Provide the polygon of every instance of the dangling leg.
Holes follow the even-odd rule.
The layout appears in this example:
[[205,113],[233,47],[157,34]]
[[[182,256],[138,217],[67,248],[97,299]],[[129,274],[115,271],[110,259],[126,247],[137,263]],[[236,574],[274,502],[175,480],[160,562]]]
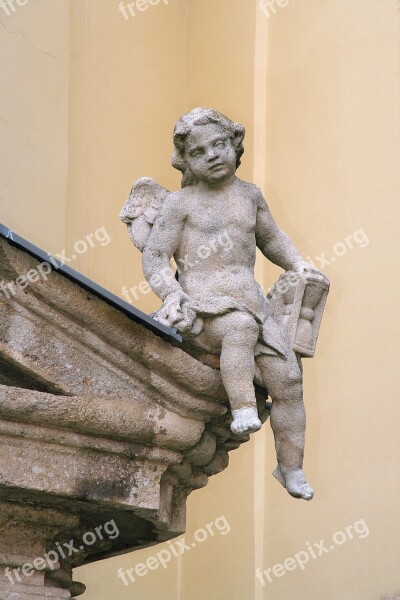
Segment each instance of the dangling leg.
[[209,344],[219,342],[221,351],[220,364],[222,380],[230,401],[233,419],[231,430],[235,433],[249,433],[259,430],[262,425],[258,417],[257,407],[253,382],[255,369],[254,360],[254,350],[259,334],[259,327],[253,317],[245,313],[235,311],[230,313],[208,320],[205,333]]
[[303,400],[302,377],[300,366],[293,351],[287,360],[275,356],[263,355],[257,356],[257,362],[260,368],[264,382],[272,398],[271,419],[271,424],[274,434],[278,465],[274,475],[293,497],[311,500],[313,496],[313,491],[306,481],[302,468],[303,464],[306,420]]

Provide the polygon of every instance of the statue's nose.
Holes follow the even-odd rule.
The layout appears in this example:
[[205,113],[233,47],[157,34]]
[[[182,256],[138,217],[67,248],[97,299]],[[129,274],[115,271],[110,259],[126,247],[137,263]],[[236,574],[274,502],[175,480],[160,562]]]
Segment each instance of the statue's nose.
[[213,149],[209,149],[207,153],[207,158],[208,160],[212,160],[216,158],[218,155],[216,149],[212,148]]

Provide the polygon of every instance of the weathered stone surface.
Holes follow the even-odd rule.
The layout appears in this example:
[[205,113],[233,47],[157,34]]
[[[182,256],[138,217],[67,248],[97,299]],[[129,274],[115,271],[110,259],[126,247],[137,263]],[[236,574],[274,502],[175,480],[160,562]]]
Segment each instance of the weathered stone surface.
[[[230,429],[231,416],[219,369],[205,365],[190,355],[190,348],[179,347],[163,339],[57,273],[52,272],[46,278],[31,283],[23,289],[6,287],[0,295],[0,580],[0,598],[4,600],[53,598],[61,600],[83,592],[83,587],[71,580],[74,566],[172,538],[184,531],[186,498],[191,491],[207,484],[208,477],[227,467],[229,450],[248,440],[248,435],[234,435]],[[37,267],[37,260],[0,238],[0,282],[9,283]],[[75,540],[77,551],[65,558],[59,554],[54,568],[36,569],[19,581],[14,571],[71,541]],[[112,522],[118,531],[116,537],[105,536],[81,547],[84,535]],[[259,390],[260,411],[265,410],[266,390]]]
[[[218,112],[207,108],[196,108],[179,118],[174,130],[172,165],[182,173],[182,190],[170,192],[150,178],[140,178],[135,183],[119,217],[127,224],[130,239],[143,254],[143,272],[150,286],[164,303],[153,317],[166,327],[176,327],[188,345],[195,347],[203,363],[220,368],[232,414],[231,429],[235,434],[251,433],[260,429],[262,425],[253,383],[268,387],[273,400],[271,422],[274,434],[278,465],[273,475],[293,497],[311,500],[314,492],[305,479],[303,465],[306,420],[303,399],[301,357],[313,357],[330,281],[311,264],[304,260],[288,235],[281,230],[274,219],[260,189],[236,176],[244,149],[245,128]],[[257,247],[266,258],[286,271],[267,297],[255,278],[254,269]],[[176,266],[176,272],[171,266],[172,259]]]

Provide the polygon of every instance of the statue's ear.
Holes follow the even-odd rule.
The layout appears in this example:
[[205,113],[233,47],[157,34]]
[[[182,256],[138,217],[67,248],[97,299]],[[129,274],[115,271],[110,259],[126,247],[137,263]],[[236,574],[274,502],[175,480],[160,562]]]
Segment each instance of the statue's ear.
[[244,126],[237,124],[235,124],[234,140],[236,145],[238,146],[243,142],[245,135],[245,130]]
[[182,172],[184,172],[186,168],[186,161],[183,157],[183,153],[180,151],[175,147],[172,155],[171,162],[172,166],[176,169]]
[[234,146],[236,150],[236,154],[237,158],[236,165],[237,168],[241,165],[241,157],[244,152],[243,142],[245,134],[245,128],[241,125],[235,123],[235,129],[232,141]]

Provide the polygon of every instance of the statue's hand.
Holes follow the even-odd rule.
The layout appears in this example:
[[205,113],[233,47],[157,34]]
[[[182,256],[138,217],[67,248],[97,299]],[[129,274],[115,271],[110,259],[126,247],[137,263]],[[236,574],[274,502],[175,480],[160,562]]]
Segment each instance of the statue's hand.
[[317,281],[320,281],[324,283],[329,286],[330,282],[329,278],[323,273],[321,272],[308,262],[302,260],[295,265],[294,266],[293,270],[298,273],[305,276],[309,279],[313,279]]
[[190,331],[197,316],[195,311],[190,304],[189,297],[183,292],[173,292],[166,297],[162,306],[153,317],[162,324],[168,327],[174,327],[179,331],[183,333]]

